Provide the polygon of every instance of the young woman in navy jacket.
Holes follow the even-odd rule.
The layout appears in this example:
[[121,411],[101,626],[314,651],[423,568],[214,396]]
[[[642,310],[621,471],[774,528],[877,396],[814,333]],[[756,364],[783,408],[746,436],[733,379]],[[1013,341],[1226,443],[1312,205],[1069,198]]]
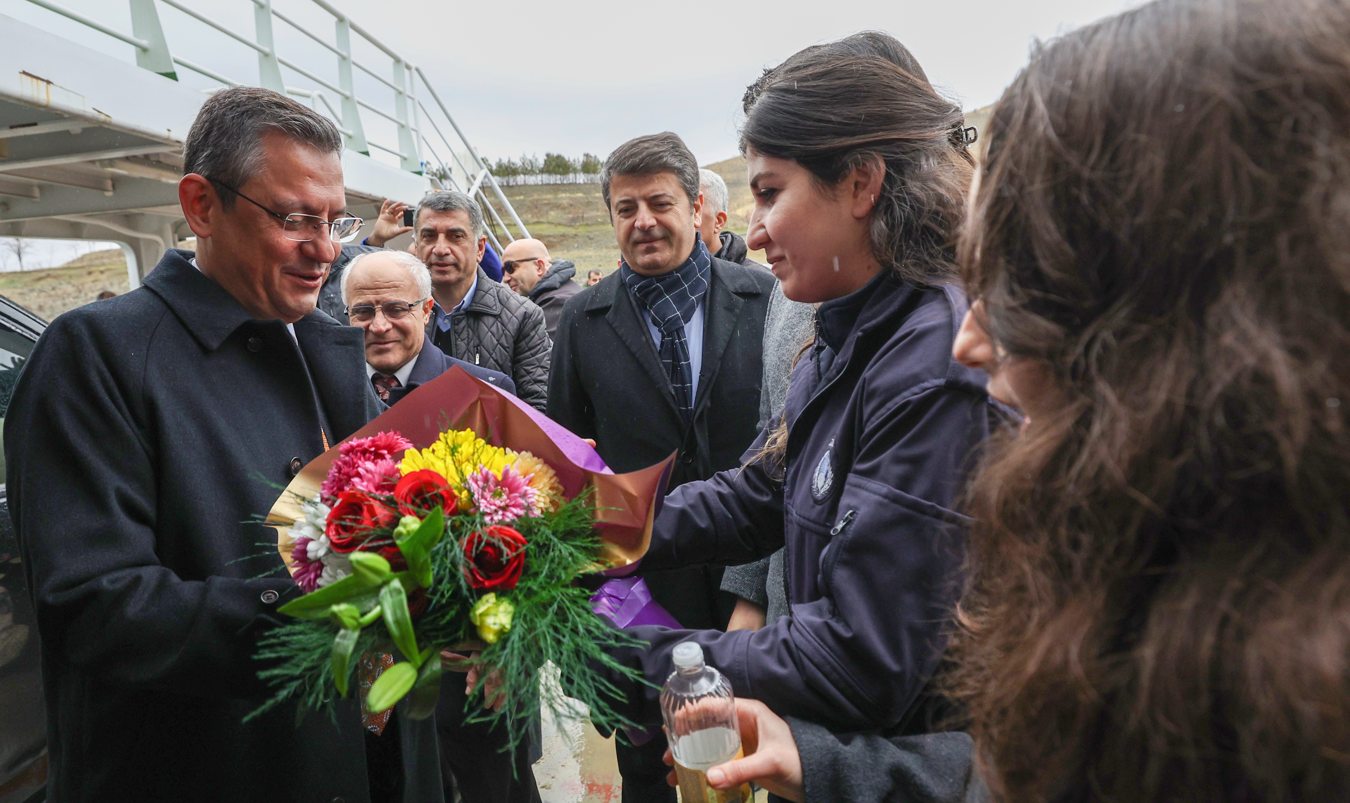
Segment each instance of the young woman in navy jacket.
[[[708,662],[726,674],[738,696],[761,700],[779,713],[830,731],[928,732],[937,719],[928,685],[941,663],[963,552],[965,522],[958,505],[974,450],[1005,417],[985,391],[987,377],[952,360],[952,346],[967,305],[954,282],[954,240],[972,167],[960,108],[936,94],[910,52],[889,36],[869,32],[800,52],[749,87],[742,141],[756,202],[747,242],[764,252],[788,299],[819,304],[816,338],[794,368],[784,414],[749,450],[744,467],[680,487],[664,501],[644,565],[663,568],[699,563],[740,564],[786,546],[787,588],[791,614],[758,631],[697,631],[632,628],[650,647],[622,657],[659,685],[672,670],[670,651],[680,641],[699,641]],[[627,713],[642,724],[660,722],[655,690],[629,686]],[[969,763],[969,740],[952,733],[953,767],[942,768],[962,788]]]

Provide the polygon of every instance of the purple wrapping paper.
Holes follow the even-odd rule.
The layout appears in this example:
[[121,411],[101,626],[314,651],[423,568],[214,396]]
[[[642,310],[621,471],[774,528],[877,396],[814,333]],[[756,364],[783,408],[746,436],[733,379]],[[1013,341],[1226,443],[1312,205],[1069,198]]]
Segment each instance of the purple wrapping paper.
[[[623,628],[632,626],[653,625],[674,629],[683,628],[653,597],[643,578],[628,577],[608,580],[590,599],[594,612],[609,619],[618,627]],[[628,738],[636,745],[642,745],[662,732],[660,725],[641,730],[629,728],[625,729]]]
[[658,603],[653,599],[650,590],[643,579],[630,577],[608,580],[590,599],[593,610],[598,614],[610,619],[617,627],[624,628],[632,626],[653,625],[674,629],[682,629],[681,625]]

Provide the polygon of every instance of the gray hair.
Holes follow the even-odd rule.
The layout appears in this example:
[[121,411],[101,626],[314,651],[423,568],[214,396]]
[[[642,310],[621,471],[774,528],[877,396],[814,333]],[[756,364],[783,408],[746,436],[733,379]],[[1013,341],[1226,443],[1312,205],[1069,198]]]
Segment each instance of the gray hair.
[[[239,86],[217,92],[202,105],[187,135],[184,154],[184,174],[194,173],[237,189],[241,187],[262,170],[265,155],[262,143],[263,136],[272,131],[280,132],[291,140],[324,153],[340,154],[343,147],[342,138],[333,122],[282,94],[262,88]],[[222,208],[231,210],[236,200],[234,192],[220,194]]]
[[482,238],[485,233],[484,215],[480,206],[473,198],[466,194],[455,190],[439,190],[426,194],[417,205],[414,221],[414,226],[419,225],[421,212],[425,209],[442,212],[464,211],[469,214],[470,226],[476,240]]
[[706,168],[699,169],[700,185],[704,195],[704,212],[709,213],[726,212],[728,208],[728,190],[725,182],[720,175]]
[[637,137],[616,148],[607,158],[601,171],[602,194],[606,209],[610,208],[610,185],[614,176],[645,176],[668,172],[675,175],[688,196],[691,206],[696,203],[699,191],[699,169],[692,153],[678,135],[670,132]]
[[[390,250],[381,250],[358,255],[348,263],[340,279],[340,291],[344,304],[349,304],[348,290],[349,280],[358,264],[368,257],[377,256],[384,256],[406,269],[412,277],[417,287],[419,299],[424,299],[432,295],[432,285],[430,271],[422,261],[410,253]],[[406,301],[411,301],[414,299],[400,299]]]

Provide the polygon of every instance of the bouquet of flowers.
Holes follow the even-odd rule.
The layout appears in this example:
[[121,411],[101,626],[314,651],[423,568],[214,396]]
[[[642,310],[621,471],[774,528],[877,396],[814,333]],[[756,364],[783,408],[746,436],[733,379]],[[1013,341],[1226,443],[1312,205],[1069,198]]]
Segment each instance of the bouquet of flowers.
[[644,550],[669,462],[630,475],[613,475],[588,446],[514,398],[454,368],[303,469],[267,518],[279,531],[278,548],[302,594],[278,609],[294,619],[264,636],[257,656],[269,664],[261,673],[275,694],[259,712],[294,698],[302,710],[334,710],[334,696],[348,697],[360,664],[360,692],[368,720],[408,697],[402,716],[424,718],[434,711],[442,682],[442,651],[473,642],[483,651],[477,661],[494,669],[510,705],[493,714],[479,709],[472,718],[505,719],[512,744],[524,737],[530,714],[545,704],[560,715],[576,715],[556,689],[541,688],[537,671],[549,661],[568,679],[569,695],[589,707],[591,719],[604,728],[628,726],[607,701],[613,687],[596,672],[599,665],[637,675],[609,658],[608,650],[633,642],[593,613],[590,592],[574,582],[585,573],[630,571]]

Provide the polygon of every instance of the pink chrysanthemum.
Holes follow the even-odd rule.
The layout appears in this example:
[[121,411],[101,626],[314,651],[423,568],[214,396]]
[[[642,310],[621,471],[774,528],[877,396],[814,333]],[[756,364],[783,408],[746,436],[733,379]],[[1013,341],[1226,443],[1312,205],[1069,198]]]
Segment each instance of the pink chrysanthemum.
[[308,554],[311,539],[305,538],[296,539],[292,552],[295,568],[293,579],[304,593],[310,593],[318,588],[318,582],[324,567],[322,561],[311,561]]
[[538,515],[537,502],[537,491],[529,486],[529,477],[520,475],[510,464],[504,468],[500,479],[489,469],[481,465],[479,469],[468,476],[467,481],[475,503],[488,525],[512,521],[527,515],[533,516]]
[[401,476],[397,465],[390,457],[375,461],[369,461],[357,467],[357,474],[352,480],[352,487],[373,494],[392,494],[397,483]]
[[367,464],[392,459],[397,453],[412,447],[412,443],[396,432],[385,431],[366,438],[356,439],[342,444],[339,448],[339,456],[330,469],[321,487],[321,493],[325,499],[334,497],[343,490],[347,490],[351,484],[360,474],[361,468]]

